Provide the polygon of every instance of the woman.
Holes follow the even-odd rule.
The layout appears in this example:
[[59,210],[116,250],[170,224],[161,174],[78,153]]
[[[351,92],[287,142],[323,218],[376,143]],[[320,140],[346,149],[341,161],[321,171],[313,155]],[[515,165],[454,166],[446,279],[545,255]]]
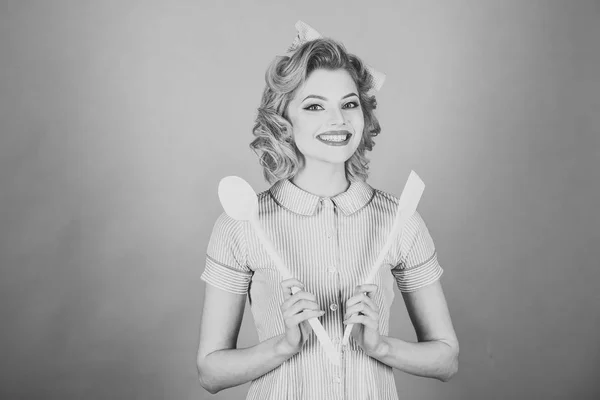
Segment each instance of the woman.
[[[208,247],[205,271],[201,278],[207,282],[197,361],[201,385],[211,393],[252,381],[247,399],[398,399],[392,368],[411,374],[447,381],[456,373],[458,365],[458,344],[439,279],[442,273],[431,237],[419,212],[413,215],[391,248],[373,284],[361,285],[384,244],[396,213],[399,198],[371,187],[366,183],[368,162],[363,153],[373,147],[373,138],[381,130],[374,112],[376,105],[375,97],[367,93],[375,86],[373,71],[334,40],[319,37],[308,40],[299,35],[289,56],[277,57],[266,73],[266,86],[253,132],[256,137],[251,146],[259,157],[266,179],[273,184],[270,189],[258,195],[259,215],[262,225],[295,278],[283,280],[247,222],[233,220],[224,213],[216,221]],[[394,281],[401,291],[419,341],[412,343],[388,336],[390,308],[394,297]],[[261,342],[249,348],[237,349],[236,345],[247,294]],[[306,322],[316,316],[343,355],[340,367],[329,363],[321,345]],[[355,324],[348,347],[341,345],[346,324]],[[302,290],[292,295],[293,285]]]

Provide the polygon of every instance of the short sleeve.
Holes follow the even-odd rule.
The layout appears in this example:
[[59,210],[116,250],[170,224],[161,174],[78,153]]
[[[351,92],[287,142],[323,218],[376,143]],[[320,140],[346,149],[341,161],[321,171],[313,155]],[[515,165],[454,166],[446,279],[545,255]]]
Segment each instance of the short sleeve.
[[247,265],[247,245],[244,232],[244,226],[242,222],[233,219],[223,212],[218,218],[214,225],[207,249],[205,269],[200,278],[202,280],[216,287],[234,294],[246,294],[252,277],[252,271]]
[[400,262],[392,269],[397,285],[401,292],[413,292],[436,281],[441,277],[443,270],[437,260],[437,253],[432,238],[424,221],[419,213],[415,212],[404,227],[400,240]]

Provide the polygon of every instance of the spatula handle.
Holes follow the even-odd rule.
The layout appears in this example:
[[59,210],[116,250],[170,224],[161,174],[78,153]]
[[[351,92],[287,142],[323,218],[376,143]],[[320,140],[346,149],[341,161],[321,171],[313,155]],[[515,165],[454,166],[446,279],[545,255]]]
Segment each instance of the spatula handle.
[[[387,237],[386,241],[378,256],[368,276],[363,284],[369,284],[373,282],[377,273],[393,242],[401,231],[408,220],[415,212],[425,187],[423,182],[413,170],[411,172],[400,197],[394,222],[391,230]],[[344,346],[348,345],[352,329],[355,324],[348,324],[345,330],[342,342]]]

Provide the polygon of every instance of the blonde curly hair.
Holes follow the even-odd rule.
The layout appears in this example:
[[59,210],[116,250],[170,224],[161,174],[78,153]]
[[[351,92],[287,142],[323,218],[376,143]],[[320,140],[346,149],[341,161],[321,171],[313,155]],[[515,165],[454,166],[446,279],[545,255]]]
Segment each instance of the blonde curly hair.
[[331,70],[342,69],[349,73],[356,85],[364,117],[364,128],[359,146],[355,152],[345,164],[346,175],[350,181],[360,180],[365,181],[368,176],[368,160],[365,155],[365,151],[371,151],[374,145],[373,137],[378,135],[381,130],[378,120],[374,114],[376,107],[376,97],[367,93],[373,88],[373,79],[367,70],[365,64],[356,56],[347,52],[343,44],[329,38],[320,38],[303,44],[289,56],[277,56],[270,64],[265,75],[266,83],[253,132],[255,139],[250,143],[250,147],[258,157],[266,180],[270,183],[294,177],[304,165],[304,158],[295,144],[292,134],[292,126],[285,111],[300,87],[315,69],[327,69]]

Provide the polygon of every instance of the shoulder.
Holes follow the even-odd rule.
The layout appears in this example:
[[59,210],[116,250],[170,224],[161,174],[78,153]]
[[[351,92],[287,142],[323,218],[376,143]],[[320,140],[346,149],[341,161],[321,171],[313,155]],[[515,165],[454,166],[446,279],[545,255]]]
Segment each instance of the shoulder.
[[244,237],[244,231],[247,221],[243,221],[237,220],[231,217],[224,211],[222,211],[215,221],[213,229],[213,235],[219,235],[232,238],[240,239]]
[[371,203],[372,207],[381,210],[386,210],[386,214],[387,213],[395,214],[397,210],[399,203],[399,197],[388,191],[376,188],[372,188],[373,192]]
[[273,201],[272,195],[271,192],[272,187],[270,188],[265,190],[257,194],[257,197],[259,204],[263,204],[267,202]]
[[392,203],[396,205],[399,203],[399,197],[398,197],[391,193],[387,191],[380,189],[376,188],[372,188],[374,193],[374,199],[379,201]]
[[285,194],[284,184],[281,180],[274,183],[268,188],[262,191],[257,193],[257,198],[259,211],[259,215],[262,215],[266,213],[272,213],[281,208]]

